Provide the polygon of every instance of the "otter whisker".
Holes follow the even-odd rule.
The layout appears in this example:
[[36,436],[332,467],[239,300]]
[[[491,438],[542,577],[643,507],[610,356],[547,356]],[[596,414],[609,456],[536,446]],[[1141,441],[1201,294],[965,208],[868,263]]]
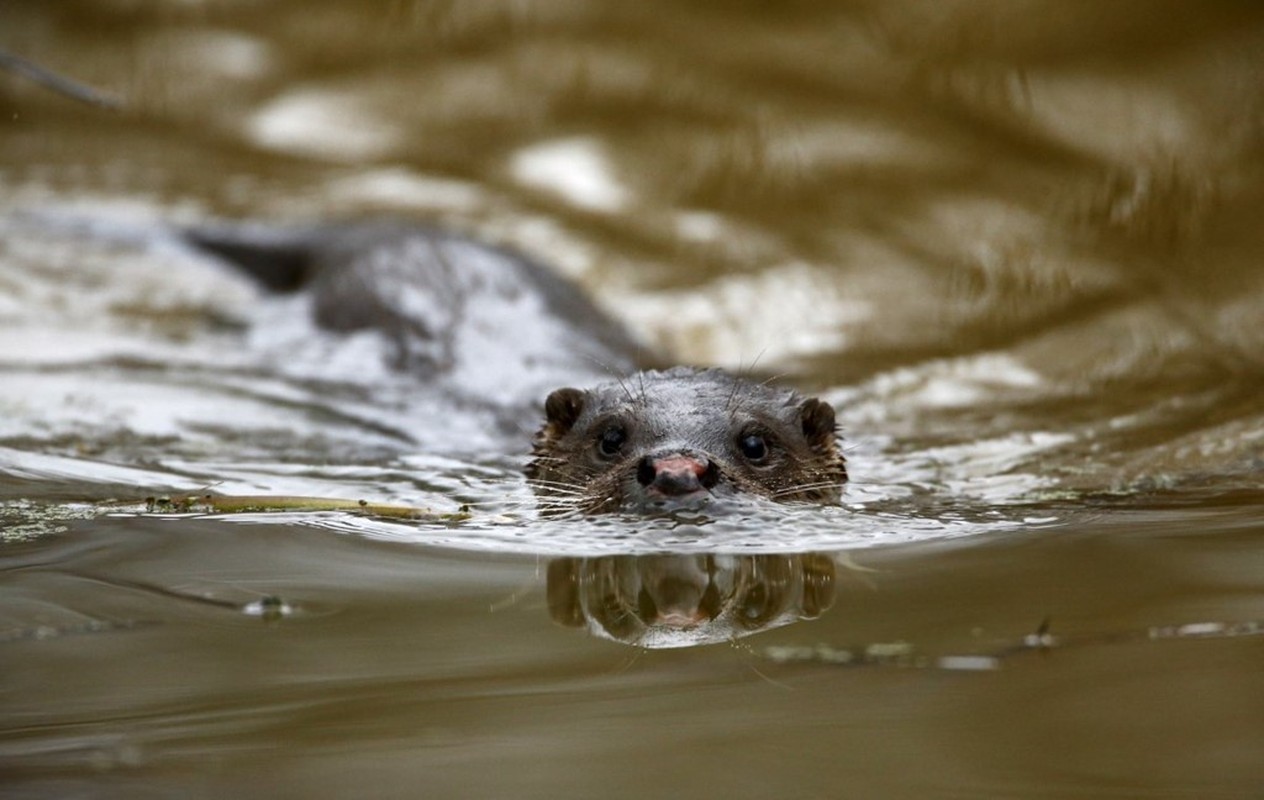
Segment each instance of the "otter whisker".
[[572,484],[557,482],[535,482],[534,485],[537,488],[549,489],[551,495],[556,495],[581,497],[585,495],[584,487]]
[[773,492],[773,496],[786,493],[825,488],[836,488],[842,485],[837,479],[822,479],[820,480],[798,482],[784,486]]
[[[622,371],[616,370],[614,366],[609,362],[590,353],[584,353],[580,357],[592,364],[596,365],[599,369],[617,380]],[[640,349],[638,345],[638,353]]]
[[621,377],[616,377],[615,379],[617,383],[627,397],[630,403],[635,404],[636,400],[634,395]]
[[725,404],[724,409],[727,413],[732,414],[734,403],[737,397],[741,383],[735,380],[732,387]]
[[749,375],[753,374],[758,364],[766,354],[768,350],[768,346],[766,344],[759,352],[751,363],[746,374]]
[[568,463],[566,460],[552,457],[539,457],[541,458],[534,459],[530,465],[537,468],[547,466],[563,465]]
[[588,390],[562,389],[552,394],[546,404],[547,419],[536,435],[525,473],[543,513],[573,510],[593,514],[625,510],[633,512],[700,503],[747,494],[779,501],[837,503],[847,476],[833,409],[818,399],[710,369],[678,368],[664,371],[642,371]]

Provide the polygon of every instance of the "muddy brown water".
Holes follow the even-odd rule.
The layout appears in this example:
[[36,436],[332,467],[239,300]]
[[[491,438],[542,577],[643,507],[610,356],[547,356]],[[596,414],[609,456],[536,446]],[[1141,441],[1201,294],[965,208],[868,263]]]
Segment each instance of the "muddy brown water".
[[[1264,16],[1252,3],[817,3],[67,2],[0,5],[0,46],[122,99],[117,112],[78,103],[0,73],[0,793],[6,797],[1144,797],[1264,797],[1264,226]],[[712,518],[537,521],[520,474],[531,425],[464,414],[381,364],[380,342],[313,331],[300,298],[274,298],[159,234],[171,226],[227,219],[281,224],[385,215],[415,219],[527,252],[577,280],[647,342],[686,361],[771,373],[835,402],[848,440],[853,481],[842,509],[756,509]],[[208,489],[233,495],[306,495],[471,511],[468,520],[403,520],[333,511],[220,514],[144,501]],[[494,359],[474,380],[498,394]],[[656,610],[676,624],[645,627]]]

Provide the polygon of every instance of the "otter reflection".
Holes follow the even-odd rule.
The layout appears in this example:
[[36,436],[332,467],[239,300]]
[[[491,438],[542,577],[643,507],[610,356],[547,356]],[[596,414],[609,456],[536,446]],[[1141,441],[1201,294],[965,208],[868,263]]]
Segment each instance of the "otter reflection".
[[835,562],[825,553],[762,555],[663,555],[557,559],[549,564],[547,579],[548,604],[553,620],[568,627],[586,627],[593,635],[647,648],[677,648],[727,641],[804,619],[816,618],[834,603]]

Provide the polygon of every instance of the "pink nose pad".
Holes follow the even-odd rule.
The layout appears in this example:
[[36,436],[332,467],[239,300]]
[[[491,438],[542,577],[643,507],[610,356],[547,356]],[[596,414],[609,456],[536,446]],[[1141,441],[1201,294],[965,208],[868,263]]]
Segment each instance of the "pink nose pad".
[[674,454],[669,456],[658,458],[648,457],[643,460],[638,470],[638,480],[642,485],[666,495],[678,496],[691,494],[702,490],[706,487],[707,477],[712,471],[710,462],[704,457],[680,454]]

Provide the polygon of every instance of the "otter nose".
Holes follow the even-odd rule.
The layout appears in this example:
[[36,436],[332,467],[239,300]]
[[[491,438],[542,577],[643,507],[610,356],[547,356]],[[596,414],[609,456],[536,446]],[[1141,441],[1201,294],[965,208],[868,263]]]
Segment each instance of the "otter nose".
[[640,484],[648,489],[653,489],[664,495],[673,496],[687,495],[714,486],[718,478],[718,469],[705,456],[694,454],[675,453],[667,456],[648,456],[642,459],[638,467],[637,477]]

